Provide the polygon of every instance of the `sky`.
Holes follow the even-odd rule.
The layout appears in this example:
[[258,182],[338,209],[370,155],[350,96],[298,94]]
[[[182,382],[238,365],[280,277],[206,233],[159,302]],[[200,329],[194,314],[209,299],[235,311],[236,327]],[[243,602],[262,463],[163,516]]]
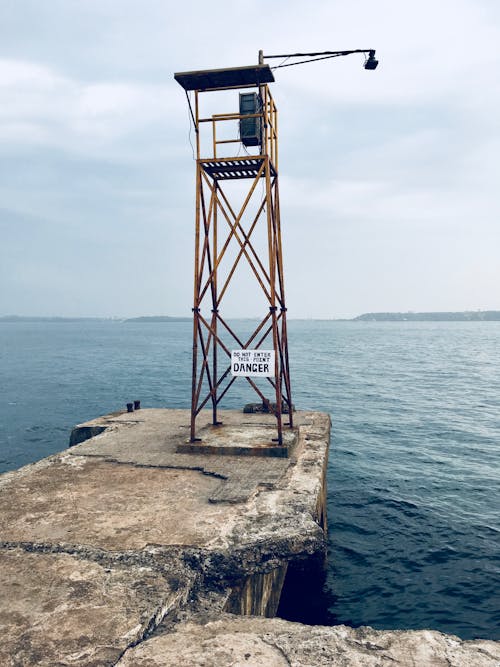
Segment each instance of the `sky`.
[[[0,18],[0,315],[127,317],[149,315],[191,315],[194,252],[195,170],[190,142],[190,122],[184,91],[173,79],[173,72],[255,64],[260,49],[269,54],[348,49],[377,49],[378,70],[365,71],[361,54],[277,70],[271,89],[279,110],[281,218],[288,313],[291,318],[339,318],[380,311],[500,310],[500,3],[496,0],[350,0],[219,2],[148,0],[3,0]],[[259,315],[251,286],[235,283],[228,316],[243,317]]]

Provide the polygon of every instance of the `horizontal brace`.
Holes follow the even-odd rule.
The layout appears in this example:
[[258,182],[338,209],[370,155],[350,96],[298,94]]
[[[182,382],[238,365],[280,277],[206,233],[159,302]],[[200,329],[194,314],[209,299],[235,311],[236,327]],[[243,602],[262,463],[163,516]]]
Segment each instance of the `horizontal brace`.
[[241,140],[239,139],[233,139],[231,140],[218,140],[215,142],[217,145],[222,144],[237,143],[241,143]]
[[211,119],[201,119],[200,122],[207,122],[210,120],[214,121],[221,120],[238,120],[236,119],[263,117],[262,111],[261,113],[245,114],[230,113],[226,114],[213,114]]
[[257,88],[266,84],[249,83],[251,84],[241,84],[229,86],[222,87],[210,88],[195,89],[195,92],[200,93],[217,91],[226,90],[234,90],[246,88]]

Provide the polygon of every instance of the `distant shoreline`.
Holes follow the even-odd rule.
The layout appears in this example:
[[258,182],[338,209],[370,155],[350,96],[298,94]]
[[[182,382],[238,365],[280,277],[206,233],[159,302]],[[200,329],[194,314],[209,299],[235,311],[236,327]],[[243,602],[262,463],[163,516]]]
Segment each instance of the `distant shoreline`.
[[[447,322],[454,321],[461,322],[492,321],[500,321],[500,311],[490,310],[491,311],[425,312],[383,312],[365,313],[353,318],[289,318],[289,321],[309,321],[364,322],[413,322],[417,321],[426,322]],[[122,323],[131,323],[186,322],[191,321],[192,317],[178,316],[142,316],[129,318],[111,317],[72,317],[50,316],[26,316],[9,315],[0,317],[0,322],[75,322],[110,321]],[[240,318],[236,317],[230,320],[257,320],[257,317]]]
[[22,316],[10,315],[8,316],[0,316],[0,322],[76,322],[89,322],[106,321],[123,323],[132,322],[164,322],[187,321],[191,321],[190,317],[153,316],[138,317],[132,318],[110,317],[71,317],[49,316]]
[[493,311],[486,311],[438,312],[399,312],[391,313],[387,312],[377,313],[366,313],[354,318],[349,321],[381,321],[388,322],[421,321],[431,322],[444,321],[500,321],[500,311]]

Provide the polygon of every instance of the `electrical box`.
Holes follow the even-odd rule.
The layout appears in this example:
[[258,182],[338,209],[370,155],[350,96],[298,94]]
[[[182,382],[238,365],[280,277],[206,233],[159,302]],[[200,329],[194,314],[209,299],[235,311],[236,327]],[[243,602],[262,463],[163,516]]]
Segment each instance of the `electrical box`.
[[[260,146],[262,143],[262,117],[251,117],[249,118],[241,118],[239,122],[240,126],[240,139],[244,146]],[[260,114],[262,111],[262,104],[261,99],[258,93],[240,93],[239,100],[239,111],[240,115]]]

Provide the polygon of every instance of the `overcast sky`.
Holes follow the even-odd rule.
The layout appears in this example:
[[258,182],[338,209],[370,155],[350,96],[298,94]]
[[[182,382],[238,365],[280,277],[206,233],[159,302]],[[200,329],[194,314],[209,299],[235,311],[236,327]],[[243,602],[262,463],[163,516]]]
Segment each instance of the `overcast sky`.
[[[172,77],[178,71],[254,64],[260,48],[265,54],[375,47],[380,64],[375,72],[364,71],[362,55],[277,70],[272,90],[280,112],[280,194],[289,317],[347,317],[370,311],[409,311],[500,309],[500,3],[496,0],[396,0],[207,2],[150,0],[3,0],[0,18],[0,315],[126,316],[167,314],[191,315],[194,232],[194,165],[189,139],[189,120],[184,92]],[[242,298],[233,302],[233,316],[255,315],[252,296],[242,289]]]

